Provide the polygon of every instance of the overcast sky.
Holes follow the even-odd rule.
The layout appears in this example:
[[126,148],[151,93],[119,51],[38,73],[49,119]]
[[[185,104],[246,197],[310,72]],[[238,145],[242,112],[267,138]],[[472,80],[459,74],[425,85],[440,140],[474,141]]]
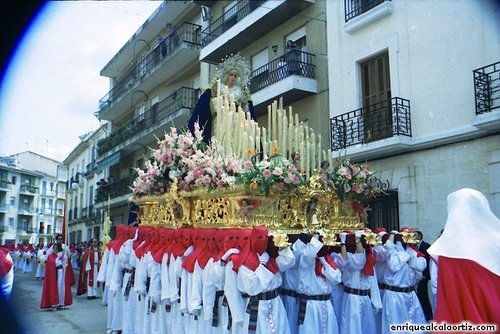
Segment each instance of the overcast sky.
[[160,1],[48,1],[21,40],[4,75],[0,88],[0,155],[9,155],[29,150],[59,161],[64,160],[80,141],[79,136],[98,128],[100,124],[94,114],[98,106],[98,102],[109,90],[109,79],[99,75],[101,70],[160,4]]

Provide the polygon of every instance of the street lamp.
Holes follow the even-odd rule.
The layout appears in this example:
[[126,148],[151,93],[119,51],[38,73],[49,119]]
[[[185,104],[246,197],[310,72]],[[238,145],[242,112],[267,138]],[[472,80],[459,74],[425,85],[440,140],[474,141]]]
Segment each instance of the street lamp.
[[80,172],[77,172],[74,178],[72,178],[71,189],[73,190],[77,190],[80,186],[80,180],[79,176],[81,176],[85,178],[87,177],[87,175]]

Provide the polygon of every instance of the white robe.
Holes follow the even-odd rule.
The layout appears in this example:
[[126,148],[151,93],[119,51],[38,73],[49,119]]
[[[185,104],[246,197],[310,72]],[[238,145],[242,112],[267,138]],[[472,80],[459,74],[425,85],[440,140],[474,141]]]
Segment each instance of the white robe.
[[[373,252],[376,262],[375,267],[374,267],[378,283],[380,284],[384,284],[384,278],[387,267],[386,261],[389,255],[387,249],[382,245],[375,245],[373,248]],[[382,329],[382,317],[383,311],[378,311],[380,312],[376,312],[375,317],[377,333],[381,333]],[[380,295],[381,300],[383,300],[385,289],[379,289]]]
[[246,312],[246,308],[248,297],[244,297],[238,288],[238,278],[237,274],[233,269],[233,264],[231,260],[225,265],[224,280],[224,291],[231,315],[231,321],[230,326],[232,334],[243,334],[248,333],[248,318]]
[[148,270],[147,266],[146,253],[140,258],[136,258],[136,267],[134,285],[133,291],[135,292],[135,296],[137,304],[136,305],[135,323],[136,333],[140,334],[144,334],[148,333],[149,329],[149,317],[147,314],[148,310],[148,306],[147,285]]
[[[387,260],[387,268],[384,278],[384,283],[388,285],[402,288],[415,286],[416,282],[416,271],[422,272],[426,266],[426,262],[425,257],[417,257],[416,252],[409,247],[405,251],[399,242],[396,246],[392,241],[388,240],[384,246],[390,255]],[[405,324],[406,322],[416,324],[427,324],[426,320],[421,306],[415,291],[407,292],[397,292],[386,289],[383,299],[382,329],[382,333],[391,333],[390,328],[390,324]]]
[[[238,269],[238,288],[242,293],[246,293],[250,296],[255,296],[261,293],[277,290],[282,284],[281,272],[291,268],[295,263],[295,258],[293,253],[289,247],[279,251],[279,255],[276,259],[276,263],[280,271],[273,273],[260,263],[254,272],[243,265]],[[286,311],[281,298],[277,297],[267,300],[260,300],[258,304],[256,330],[255,334],[261,334],[275,333],[280,334],[290,334],[290,328]],[[247,313],[247,317],[251,316]]]
[[113,253],[113,251],[106,247],[104,251],[99,270],[97,277],[97,281],[105,284],[102,301],[102,305],[107,306],[107,322],[106,329],[111,330],[114,307],[113,304],[109,302],[110,297],[109,296],[109,284],[106,283],[111,280],[112,271],[114,258],[112,259],[111,253]]
[[[160,270],[160,278],[161,282],[160,291],[160,297],[162,308],[161,312],[164,312],[163,317],[162,326],[159,328],[166,334],[172,333],[172,310],[171,312],[172,304],[169,295],[170,278],[169,275],[169,262],[170,254],[166,252],[163,255]],[[167,307],[169,311],[167,313]]]
[[[229,320],[228,307],[223,302],[225,296],[221,295],[216,299],[216,295],[217,291],[224,291],[224,280],[225,268],[221,266],[220,261],[214,261],[211,257],[208,261],[203,271],[203,314],[208,326],[206,334],[229,334],[229,328],[228,330]],[[214,315],[214,307],[217,301],[218,325],[216,326],[212,326],[212,322]]]
[[[47,248],[43,247],[45,248],[40,250],[37,253],[37,261],[36,278],[39,279],[43,279],[45,275],[45,265],[47,258]],[[45,254],[42,253],[46,252],[45,253]]]
[[[323,276],[316,275],[315,268],[317,253],[323,245],[318,239],[312,238],[305,248],[299,260],[299,271],[298,293],[310,296],[331,294],[330,284],[339,284],[341,281],[341,273],[339,269],[335,269],[330,266],[323,267],[322,272]],[[335,334],[339,332],[337,320],[330,299],[326,300],[307,300],[305,317],[303,324],[299,324],[299,334],[318,333],[324,333]]]
[[[121,282],[121,286],[118,292],[123,300],[122,332],[122,334],[131,334],[135,333],[135,296],[132,290],[133,285],[127,295],[126,291],[128,283],[133,277],[131,272],[128,272],[134,268],[131,263],[133,259],[133,246],[134,240],[130,239],[125,241],[120,248],[117,259],[120,265],[120,270],[122,274]],[[127,272],[123,273],[124,268]]]
[[[298,262],[302,252],[305,248],[306,244],[299,239],[297,239],[294,243],[291,248],[294,255],[294,262],[293,266],[282,273],[283,282],[280,288],[284,289],[289,290],[296,294],[297,292],[298,279],[299,275]],[[287,314],[291,334],[298,334],[298,329],[297,318],[299,305],[297,297],[283,294],[279,295],[282,298]]]
[[169,288],[168,297],[171,303],[171,313],[170,311],[172,333],[179,334],[183,333],[185,326],[185,321],[184,317],[180,314],[180,276],[182,272],[182,257],[180,256],[176,257],[171,255],[170,261],[169,272]]
[[[344,293],[343,298],[342,309],[339,321],[340,325],[340,333],[363,333],[376,334],[377,332],[374,312],[372,306],[371,296],[362,296],[349,293]],[[362,290],[372,290],[372,279],[376,280],[375,276],[367,276],[362,273],[363,268],[366,262],[366,252],[361,253],[347,253],[347,260],[340,257],[337,258],[338,265],[343,274],[342,279],[345,287]],[[377,298],[379,310],[381,306],[380,301],[380,295],[372,297]],[[378,293],[378,285],[376,285],[376,293]]]
[[111,266],[111,275],[105,284],[109,284],[108,297],[108,308],[111,303],[112,312],[111,317],[111,329],[117,331],[122,330],[123,304],[123,299],[120,292],[121,290],[122,277],[121,274],[121,266],[117,260],[118,254],[111,248],[108,266]]

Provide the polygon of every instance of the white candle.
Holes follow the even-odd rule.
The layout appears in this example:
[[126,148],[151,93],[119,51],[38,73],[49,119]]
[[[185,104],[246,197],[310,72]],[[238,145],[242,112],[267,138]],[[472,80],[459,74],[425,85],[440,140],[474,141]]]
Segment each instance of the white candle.
[[299,143],[300,143],[299,155],[300,159],[300,172],[304,171],[305,169],[305,145],[304,141],[300,141]]
[[306,176],[309,177],[309,171],[311,164],[311,146],[309,141],[306,141]]
[[288,121],[289,121],[288,126],[288,147],[287,158],[290,159],[291,157],[292,152],[293,148],[293,125],[293,118],[290,112],[290,117]]
[[272,105],[272,128],[271,127],[270,131],[272,130],[272,136],[270,132],[270,140],[277,140],[277,113],[276,106],[277,108],[277,103],[275,100]]
[[286,130],[287,122],[287,118],[285,114],[285,112],[283,112],[282,127],[282,146],[281,148],[283,156],[286,157],[287,151],[286,153],[287,147],[287,128]]
[[250,149],[252,149],[255,153],[254,147],[255,149],[255,137],[251,135],[250,137],[249,135],[249,145],[248,145]]
[[239,138],[238,146],[238,150],[237,152],[240,157],[244,157],[243,152],[243,137],[244,127],[242,123],[240,123],[239,128],[240,135]]
[[245,130],[243,133],[243,147],[244,155],[245,159],[249,159],[249,157],[247,153],[248,145],[248,134]]
[[271,130],[271,116],[272,114],[271,109],[271,105],[268,105],[268,125],[267,129],[270,130]]
[[262,131],[262,139],[263,153],[265,157],[267,154],[267,132],[266,128],[263,128]]
[[251,134],[251,142],[250,148],[251,148],[255,151],[256,151],[255,146],[255,141],[256,133],[255,122],[251,121],[250,120]]
[[317,164],[318,168],[321,168],[321,163],[322,159],[321,154],[321,146],[319,142],[318,142],[317,146],[318,158],[318,162]]
[[297,151],[299,150],[299,145],[296,144],[299,143],[298,138],[298,127],[295,127],[294,132],[295,132],[294,139],[294,150]]
[[[259,151],[260,153],[261,147],[261,128],[256,125],[256,130],[257,134],[256,135],[256,151]],[[256,157],[256,161],[259,161],[259,154],[257,154]]]
[[[316,163],[317,159],[316,158],[316,146],[315,135],[316,134],[312,133],[311,138],[311,168],[313,169],[317,168]],[[312,170],[311,171],[312,173]]]

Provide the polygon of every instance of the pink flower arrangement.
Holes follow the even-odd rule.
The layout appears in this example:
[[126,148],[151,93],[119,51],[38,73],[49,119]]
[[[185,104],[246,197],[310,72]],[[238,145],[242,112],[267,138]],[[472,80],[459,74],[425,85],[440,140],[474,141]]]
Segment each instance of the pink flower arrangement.
[[136,168],[137,176],[132,185],[133,198],[146,195],[155,196],[161,195],[169,191],[172,183],[171,177],[177,178],[177,184],[178,190],[191,191],[197,189],[206,189],[210,190],[234,187],[235,181],[235,175],[242,169],[242,161],[231,152],[225,154],[221,145],[214,138],[209,146],[204,143],[199,126],[195,124],[194,136],[188,131],[181,133],[173,126],[170,133],[166,133],[163,139],[158,141],[158,148],[152,152],[152,158],[145,163],[144,169]]
[[259,162],[254,162],[255,155],[251,156],[248,160],[244,161],[242,170],[236,177],[236,184],[242,184],[253,190],[259,190],[268,196],[271,190],[274,189],[280,191],[292,191],[305,182],[296,167],[287,159],[280,156],[279,154],[275,153],[269,157],[265,156],[263,160]]
[[345,158],[336,160],[333,165],[333,172],[331,173],[331,177],[336,189],[337,195],[342,202],[346,196],[361,203],[362,205],[367,206],[370,199],[379,195],[382,191],[378,185],[377,179],[369,168],[367,164],[363,164],[351,163],[349,158]]

